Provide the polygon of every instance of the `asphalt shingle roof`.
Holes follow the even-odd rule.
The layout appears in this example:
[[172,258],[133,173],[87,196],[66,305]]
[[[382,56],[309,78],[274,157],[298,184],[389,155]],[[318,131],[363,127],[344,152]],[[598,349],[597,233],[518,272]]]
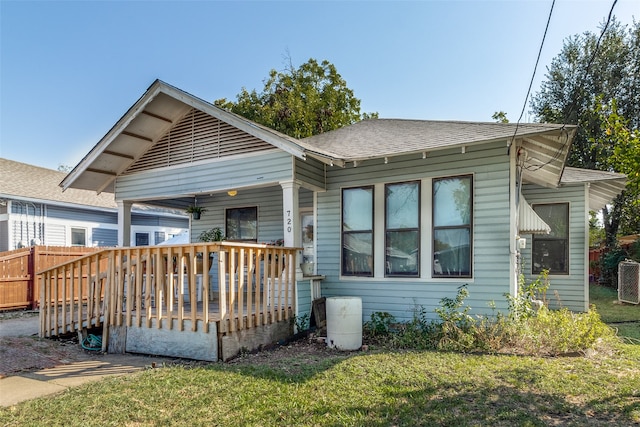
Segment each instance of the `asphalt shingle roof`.
[[81,205],[103,208],[117,209],[117,205],[114,199],[114,193],[102,193],[98,195],[95,191],[74,189],[69,189],[63,192],[59,184],[67,174],[66,173],[6,159],[0,157],[0,197],[15,197],[23,199],[29,199]]
[[618,173],[605,171],[565,167],[561,180],[561,183],[567,183],[592,182],[614,180],[626,180],[626,175]]
[[429,151],[451,147],[495,140],[507,140],[515,136],[533,135],[572,126],[553,124],[531,123],[522,124],[481,122],[411,120],[400,119],[373,119],[361,121],[349,126],[301,140],[304,145],[317,148],[325,153],[330,153],[339,158],[346,160],[357,160],[424,151]]

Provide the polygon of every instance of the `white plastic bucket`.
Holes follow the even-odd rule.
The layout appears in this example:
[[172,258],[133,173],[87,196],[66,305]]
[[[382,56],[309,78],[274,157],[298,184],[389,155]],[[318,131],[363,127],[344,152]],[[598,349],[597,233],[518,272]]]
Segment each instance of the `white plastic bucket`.
[[360,297],[328,297],[326,301],[327,346],[342,350],[358,350],[362,345],[362,302]]

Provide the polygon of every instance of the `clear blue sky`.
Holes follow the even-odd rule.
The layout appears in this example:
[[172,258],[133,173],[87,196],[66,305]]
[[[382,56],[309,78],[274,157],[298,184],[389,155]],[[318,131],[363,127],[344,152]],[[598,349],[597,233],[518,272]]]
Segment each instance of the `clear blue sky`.
[[[283,69],[287,52],[296,67],[311,58],[331,61],[361,102],[362,112],[378,112],[382,118],[489,121],[495,111],[504,110],[511,121],[516,121],[522,108],[552,0],[472,1],[424,1],[402,2],[380,1],[280,1],[56,1],[0,0],[0,157],[55,169],[61,164],[75,166],[157,78],[209,101],[225,97],[233,100],[242,87],[261,90],[270,69]],[[565,38],[587,31],[598,32],[614,0],[557,0],[532,92],[537,91],[552,58],[559,53]],[[640,17],[640,0],[619,0],[613,14],[625,25]],[[525,114],[524,121],[533,119]]]

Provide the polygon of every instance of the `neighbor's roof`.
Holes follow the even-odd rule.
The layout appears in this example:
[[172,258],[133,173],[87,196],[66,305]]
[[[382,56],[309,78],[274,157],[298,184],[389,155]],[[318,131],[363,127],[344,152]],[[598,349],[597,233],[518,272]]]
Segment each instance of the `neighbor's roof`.
[[579,183],[589,183],[589,209],[597,211],[609,203],[624,190],[627,180],[626,175],[613,172],[566,167],[562,176],[561,181],[561,185],[569,185]]
[[65,177],[66,173],[6,159],[0,157],[0,197],[5,197],[31,201],[43,202],[45,201],[113,209],[117,208],[113,193],[103,193],[98,195],[93,191],[70,189],[63,192],[58,184]]
[[[118,210],[113,193],[104,193],[98,194],[94,191],[70,188],[64,191],[58,185],[67,174],[62,172],[7,159],[0,158],[0,198],[6,198],[37,203],[46,203],[60,205],[73,205],[113,211]],[[144,213],[152,215],[173,216],[186,216],[182,210],[158,207],[138,204],[134,204],[132,210],[138,213]]]

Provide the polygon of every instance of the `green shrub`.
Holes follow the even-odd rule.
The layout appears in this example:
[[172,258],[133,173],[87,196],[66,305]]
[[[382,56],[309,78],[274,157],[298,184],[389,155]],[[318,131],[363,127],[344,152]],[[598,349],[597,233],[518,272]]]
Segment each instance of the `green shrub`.
[[610,287],[617,288],[618,270],[618,264],[630,256],[627,251],[620,247],[615,247],[610,251],[601,256],[601,284]]

